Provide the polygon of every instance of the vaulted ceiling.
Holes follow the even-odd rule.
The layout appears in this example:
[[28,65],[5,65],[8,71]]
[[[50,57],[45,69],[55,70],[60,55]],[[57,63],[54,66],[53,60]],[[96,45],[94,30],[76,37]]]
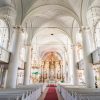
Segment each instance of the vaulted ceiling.
[[[26,28],[27,32],[29,35],[28,40],[33,42],[33,47],[36,40],[36,37],[38,37],[38,39],[37,43],[42,45],[39,45],[38,48],[40,48],[40,53],[47,53],[44,51],[50,51],[63,52],[67,50],[67,48],[65,44],[68,42],[66,37],[72,38],[73,33],[77,33],[78,30],[79,32],[79,28],[82,24],[83,25],[87,24],[87,15],[89,16],[87,12],[89,9],[91,7],[98,4],[99,0],[0,0],[0,6],[7,5],[13,6],[17,13],[16,22],[17,25],[21,25]],[[58,45],[54,46],[54,43],[55,44],[60,44],[60,46]],[[75,27],[78,29],[73,29],[73,27]],[[54,34],[54,36],[51,36],[51,34]],[[53,45],[51,45],[52,43]]]

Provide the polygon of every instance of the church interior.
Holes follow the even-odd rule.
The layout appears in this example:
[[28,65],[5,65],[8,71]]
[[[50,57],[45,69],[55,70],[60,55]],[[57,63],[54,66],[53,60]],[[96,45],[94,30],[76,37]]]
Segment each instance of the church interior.
[[100,0],[0,0],[0,100],[100,100]]

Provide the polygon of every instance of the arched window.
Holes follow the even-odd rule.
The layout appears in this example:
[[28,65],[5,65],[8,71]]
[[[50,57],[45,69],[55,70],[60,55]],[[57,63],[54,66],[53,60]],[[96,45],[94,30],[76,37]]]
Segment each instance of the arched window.
[[78,32],[76,35],[76,55],[77,61],[81,61],[79,60],[83,59],[83,51],[82,38],[82,34]]
[[8,43],[9,37],[8,39],[9,35],[8,27],[5,21],[1,19],[0,20],[0,47],[2,47],[6,49],[7,49]]
[[100,21],[96,26],[94,37],[95,37],[95,44],[96,48],[100,47]]

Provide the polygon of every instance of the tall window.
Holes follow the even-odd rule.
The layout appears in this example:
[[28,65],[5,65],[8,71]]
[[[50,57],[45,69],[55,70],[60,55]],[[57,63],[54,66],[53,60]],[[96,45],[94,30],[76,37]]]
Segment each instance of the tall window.
[[6,49],[7,49],[8,43],[8,35],[9,33],[7,24],[5,23],[6,22],[0,19],[0,47],[2,47]]
[[96,27],[95,32],[94,36],[95,34],[95,42],[96,48],[100,47],[100,22],[99,22]]

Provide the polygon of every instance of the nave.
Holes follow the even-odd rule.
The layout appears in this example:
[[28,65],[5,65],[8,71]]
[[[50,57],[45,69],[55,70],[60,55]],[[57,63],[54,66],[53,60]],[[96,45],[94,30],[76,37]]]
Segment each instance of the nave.
[[48,100],[52,99],[57,100],[55,99],[74,100],[100,100],[100,41],[100,0],[0,0],[0,100],[36,100],[41,99]]

